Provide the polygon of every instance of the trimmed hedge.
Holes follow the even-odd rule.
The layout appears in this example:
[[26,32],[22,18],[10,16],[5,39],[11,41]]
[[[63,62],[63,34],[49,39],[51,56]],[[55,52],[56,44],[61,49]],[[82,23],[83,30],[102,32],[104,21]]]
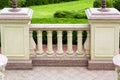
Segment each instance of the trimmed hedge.
[[26,5],[26,0],[17,0],[18,2],[18,7],[25,7]]
[[81,10],[77,11],[57,11],[54,13],[54,17],[57,18],[70,18],[83,19],[87,19],[86,15],[84,10]]
[[120,12],[120,0],[114,0],[113,5],[113,7],[119,10]]
[[64,2],[73,1],[77,1],[75,0],[27,0],[26,2],[26,6],[39,5],[49,4],[56,3]]
[[0,0],[0,9],[2,9],[2,8],[10,6],[10,1],[12,0]]
[[[103,0],[95,0],[93,4],[93,7],[97,8],[101,7],[102,1]],[[113,7],[113,0],[106,0],[106,3],[107,7]]]

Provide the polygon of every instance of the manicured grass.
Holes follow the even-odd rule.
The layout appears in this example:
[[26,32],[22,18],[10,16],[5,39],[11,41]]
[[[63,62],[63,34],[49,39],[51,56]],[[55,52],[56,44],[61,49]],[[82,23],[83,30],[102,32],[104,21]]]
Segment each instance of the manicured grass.
[[42,5],[36,6],[32,6],[28,7],[34,10],[34,12],[32,22],[33,23],[87,23],[87,20],[83,19],[73,19],[67,18],[69,19],[65,18],[66,19],[63,18],[59,19],[55,19],[53,16],[54,13],[59,10],[68,10],[66,11],[71,10],[69,11],[73,10],[77,10],[75,11],[88,8],[92,7],[93,3],[94,0],[80,0],[76,1],[66,2],[54,4]]
[[33,18],[32,21],[32,23],[39,24],[39,23],[42,24],[46,23],[49,24],[57,24],[55,23],[59,24],[63,24],[66,23],[67,24],[71,24],[84,23],[88,23],[88,20],[86,19],[82,19],[68,18]]

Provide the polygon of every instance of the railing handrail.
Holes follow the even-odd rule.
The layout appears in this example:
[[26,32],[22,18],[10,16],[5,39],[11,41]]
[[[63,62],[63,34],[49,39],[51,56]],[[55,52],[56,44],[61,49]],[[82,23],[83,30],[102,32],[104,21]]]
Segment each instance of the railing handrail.
[[30,24],[30,30],[89,30],[90,29],[90,25],[88,24]]

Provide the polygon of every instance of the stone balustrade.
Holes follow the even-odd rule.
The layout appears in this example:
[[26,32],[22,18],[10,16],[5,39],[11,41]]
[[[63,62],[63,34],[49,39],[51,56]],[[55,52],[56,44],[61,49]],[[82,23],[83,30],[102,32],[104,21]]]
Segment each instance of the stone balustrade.
[[[90,29],[88,24],[31,24],[30,27],[30,53],[34,54],[36,53],[33,53],[36,47],[37,46],[38,46],[37,55],[41,56],[44,57],[42,56],[53,57],[76,57],[85,56],[87,54],[88,56],[90,52],[89,51],[90,48],[89,43],[90,36],[89,33],[90,35],[89,29]],[[47,50],[45,53],[43,49],[42,36],[42,32],[45,31],[47,32]],[[62,34],[63,31],[67,31],[67,50],[66,53],[63,49]],[[77,50],[75,51],[73,51],[72,37],[73,35],[72,36],[73,31],[77,31]],[[58,32],[57,33],[57,50],[56,52],[53,50],[52,35],[53,37],[52,33],[54,31]],[[82,45],[82,36],[83,38],[82,33],[83,31],[87,31],[87,36],[88,36],[86,40],[84,45]],[[38,43],[37,41],[38,44],[36,45],[34,40],[33,39],[32,35],[32,31],[37,31],[37,39]],[[86,52],[83,51],[83,50],[85,46]]]
[[[31,24],[32,15],[34,11],[28,8],[21,8],[21,11],[17,12],[17,13],[8,11],[11,8],[5,8],[0,11],[0,17],[1,37],[1,50],[4,55],[8,57],[9,61],[8,62],[7,69],[32,69],[32,66],[36,65],[49,66],[57,66],[55,65],[62,66],[87,66],[89,70],[90,69],[114,69],[114,65],[112,61],[113,56],[119,53],[119,39],[120,19],[120,13],[117,9],[113,8],[109,8],[109,12],[103,12],[99,11],[99,8],[90,8],[85,11],[88,19],[88,24]],[[56,52],[53,47],[53,42],[54,38],[53,35],[53,31],[56,31],[57,35],[57,46]],[[76,50],[74,50],[73,43],[73,32],[76,31],[77,33],[77,42],[76,46],[77,46]],[[47,37],[46,35],[47,41],[47,47],[45,52],[43,42],[43,37],[42,35],[44,31],[47,33]],[[66,31],[67,44],[65,45],[67,49],[64,50],[63,43],[63,31]],[[83,30],[87,32],[87,37],[83,45],[83,37],[82,32],[83,34]],[[37,40],[36,44],[33,38],[33,31],[37,31]],[[30,54],[35,56],[31,58]],[[43,59],[43,58],[47,58],[48,59]]]

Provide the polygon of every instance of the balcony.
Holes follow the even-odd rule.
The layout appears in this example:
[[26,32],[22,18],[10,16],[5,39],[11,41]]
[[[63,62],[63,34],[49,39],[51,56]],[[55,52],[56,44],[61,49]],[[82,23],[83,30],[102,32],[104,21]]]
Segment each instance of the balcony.
[[[71,80],[71,79],[78,80],[116,80],[116,75],[115,71],[111,71],[115,69],[115,67],[112,61],[113,56],[114,56],[119,53],[119,34],[120,18],[120,14],[116,9],[112,8],[108,9],[111,11],[107,12],[102,12],[102,13],[96,8],[91,8],[86,10],[86,13],[89,20],[89,24],[32,24],[30,23],[32,16],[33,11],[30,9],[26,8],[22,8],[20,12],[16,13],[13,13],[9,12],[8,8],[6,8],[1,11],[0,16],[1,38],[1,43],[2,47],[1,48],[2,54],[3,54],[8,57],[8,63],[6,67],[7,71],[6,69],[5,76],[6,74],[6,80],[12,79],[16,80],[20,80],[24,79],[31,80],[36,79],[34,80],[41,79],[46,80],[50,79],[61,80],[61,79],[66,80],[66,79]],[[67,41],[66,45],[63,44],[63,32],[66,31],[66,35]],[[73,45],[73,34],[74,30],[77,34],[75,35],[77,36],[76,41],[76,45]],[[54,36],[52,34],[55,30],[56,34],[56,41],[57,39],[56,45],[53,45]],[[46,38],[46,45],[43,44],[44,39],[42,33],[43,35],[43,31],[47,33]],[[33,31],[37,31],[37,37],[36,43],[33,37]],[[87,34],[85,39],[83,39],[83,31],[86,31]],[[32,70],[25,70],[27,69],[34,69]],[[9,70],[7,69],[13,69],[15,70]],[[94,71],[87,70],[90,69]],[[102,70],[100,71],[95,71],[97,70]],[[103,71],[105,70],[110,70],[108,71]],[[36,66],[40,66],[41,67],[36,67]],[[16,77],[17,75],[17,79],[15,79]]]

